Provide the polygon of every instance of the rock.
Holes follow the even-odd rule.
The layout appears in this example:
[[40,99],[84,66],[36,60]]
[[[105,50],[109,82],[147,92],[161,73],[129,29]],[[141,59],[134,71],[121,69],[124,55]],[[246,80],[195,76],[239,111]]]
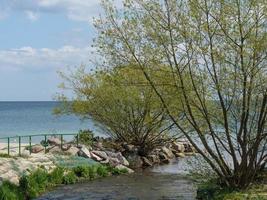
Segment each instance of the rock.
[[121,165],[119,160],[116,158],[111,158],[113,157],[109,158],[109,162],[110,166],[114,167],[118,165]]
[[105,153],[107,152],[101,151],[92,151],[90,152],[105,160],[109,159],[108,158],[107,154]]
[[124,166],[125,165],[118,165],[114,168],[116,168],[120,170],[126,169],[128,172],[129,173],[133,173],[134,171],[133,170],[129,168]]
[[184,142],[186,143],[183,143],[185,150],[184,152],[188,153],[189,152],[193,152],[193,148],[191,144],[188,142]]
[[24,150],[21,152],[21,156],[24,157],[29,157],[30,155],[30,151],[28,150]]
[[165,153],[161,152],[159,153],[159,157],[161,161],[167,159],[168,159],[168,157]]
[[168,158],[172,158],[171,159],[175,157],[175,156],[170,149],[166,148],[167,147],[162,147],[161,150],[164,154],[166,154]]
[[88,149],[84,146],[81,147],[83,148],[80,148],[79,152],[78,150],[78,155],[82,157],[89,158],[91,158],[91,155]]
[[179,153],[183,153],[185,151],[185,147],[184,147],[183,143],[173,142],[172,145],[173,150],[174,149]]
[[52,147],[48,149],[47,149],[49,153],[56,154],[58,154],[62,152],[61,148],[58,146],[54,146]]
[[78,154],[79,150],[77,147],[74,147],[72,146],[65,152],[69,153],[69,154],[74,156]]
[[148,158],[150,162],[155,163],[160,163],[160,160],[158,155],[152,154],[150,155],[148,155],[147,158]]
[[149,158],[143,157],[142,158],[143,162],[143,166],[147,167],[151,167],[153,164],[147,159]]
[[52,138],[48,138],[47,142],[52,146],[55,145],[59,145],[57,146],[61,145],[61,140],[59,138],[55,137],[50,137]]
[[99,150],[103,150],[104,149],[103,146],[102,142],[96,142],[95,144],[94,142],[94,147]]
[[138,150],[139,149],[135,146],[130,144],[123,144],[123,149],[124,147],[125,151],[133,152],[137,152]]
[[33,145],[31,148],[31,153],[38,153],[44,150],[44,147],[42,145],[38,144],[37,145]]
[[65,144],[63,145],[62,146],[62,150],[65,151],[66,151],[72,147],[71,144]]
[[94,160],[99,162],[100,161],[104,160],[104,159],[92,152],[90,152],[91,158],[94,159]]
[[163,159],[165,160],[160,161],[165,164],[169,164],[170,162],[170,160],[168,159]]
[[184,158],[185,156],[185,154],[183,153],[175,153],[175,156],[178,157]]
[[101,164],[108,164],[110,160],[108,159],[100,161]]
[[130,167],[134,169],[141,168],[143,166],[143,162],[141,156],[140,156],[136,154],[130,154],[125,158],[128,160],[129,164]]
[[110,151],[106,151],[107,156],[111,158],[117,158],[119,160],[120,164],[127,166],[129,166],[129,162],[128,161],[121,153],[122,152],[115,153]]

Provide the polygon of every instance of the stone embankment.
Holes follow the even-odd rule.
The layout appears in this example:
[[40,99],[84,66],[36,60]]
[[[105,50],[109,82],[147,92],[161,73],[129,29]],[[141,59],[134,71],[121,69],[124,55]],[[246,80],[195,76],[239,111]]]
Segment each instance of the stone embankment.
[[68,157],[73,156],[77,156],[85,158],[89,160],[93,160],[102,164],[108,164],[113,167],[120,169],[127,169],[129,173],[135,172],[132,169],[144,168],[159,164],[166,164],[170,162],[170,160],[176,157],[183,157],[194,154],[194,150],[190,144],[186,141],[178,141],[170,143],[155,149],[152,152],[145,156],[140,155],[140,151],[139,147],[131,144],[122,143],[114,141],[108,138],[106,139],[98,137],[95,137],[91,145],[77,145],[73,142],[65,143],[62,147],[60,139],[53,137],[48,139],[48,144],[46,148],[40,144],[33,145],[31,151],[31,155],[26,147],[22,152],[22,157],[15,157],[13,156],[9,158],[0,157],[0,182],[4,180],[8,180],[13,183],[17,184],[19,183],[19,179],[24,173],[28,173],[40,167],[47,169],[49,171],[53,169],[57,166],[56,159],[59,155],[63,160]]

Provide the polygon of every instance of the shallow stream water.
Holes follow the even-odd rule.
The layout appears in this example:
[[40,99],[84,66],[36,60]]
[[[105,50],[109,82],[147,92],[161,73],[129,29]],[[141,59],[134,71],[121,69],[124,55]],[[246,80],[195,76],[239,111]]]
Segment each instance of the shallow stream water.
[[49,192],[38,199],[39,200],[111,200],[194,200],[196,195],[196,190],[193,181],[185,177],[187,165],[184,159],[176,160],[167,165],[156,166],[152,168],[132,174],[128,175],[114,176],[100,179],[89,182],[57,187],[54,191]]

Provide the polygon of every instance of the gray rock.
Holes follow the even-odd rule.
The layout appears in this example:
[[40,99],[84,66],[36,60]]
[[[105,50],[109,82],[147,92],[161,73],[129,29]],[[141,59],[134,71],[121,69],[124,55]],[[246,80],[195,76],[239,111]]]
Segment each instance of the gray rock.
[[48,138],[47,142],[51,145],[60,145],[61,144],[61,140],[59,138],[55,137],[50,137],[52,138]]
[[162,147],[161,150],[163,153],[167,155],[167,157],[171,159],[175,157],[175,156],[170,149],[166,148],[167,147]]
[[155,163],[160,163],[160,160],[158,155],[152,154],[150,155],[148,155],[147,158],[148,158],[150,162]]
[[107,156],[106,152],[102,151],[92,151],[90,152],[100,157],[105,160],[109,159],[108,158],[108,154]]
[[92,152],[90,152],[91,158],[94,159],[94,160],[99,162],[100,161],[104,160],[104,159]]
[[118,166],[114,167],[120,170],[126,169],[128,172],[128,173],[132,173],[135,172],[131,169],[127,167],[124,167],[126,166],[119,164],[121,165],[116,165]]
[[79,150],[77,147],[72,146],[65,152],[69,153],[69,154],[74,156],[78,154]]
[[172,143],[172,148],[174,149],[179,153],[183,153],[185,151],[185,147],[184,147],[183,143],[175,142]]
[[111,157],[110,156],[109,161],[110,166],[115,167],[118,165],[121,165],[120,162],[117,158],[113,158]]
[[148,158],[144,157],[142,157],[143,162],[143,166],[147,167],[151,167],[153,165],[149,160]]
[[143,166],[143,162],[141,156],[140,156],[136,154],[130,154],[128,155],[127,155],[126,159],[128,160],[129,164],[130,167],[134,169],[141,168]]
[[31,147],[31,153],[38,153],[44,150],[44,147],[42,145],[38,144]]
[[84,146],[82,146],[82,149],[81,147],[78,153],[79,156],[87,158],[91,158],[91,155],[88,149]]
[[119,152],[115,153],[110,151],[106,151],[107,156],[110,158],[115,158],[119,160],[120,164],[127,166],[129,166],[129,162],[128,161],[121,153],[122,152]]

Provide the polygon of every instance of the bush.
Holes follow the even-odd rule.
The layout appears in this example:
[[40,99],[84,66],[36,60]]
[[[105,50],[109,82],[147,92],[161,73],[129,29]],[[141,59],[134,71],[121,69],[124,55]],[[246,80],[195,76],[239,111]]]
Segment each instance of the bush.
[[109,173],[107,167],[106,167],[102,165],[100,165],[97,169],[97,173],[100,177],[104,177],[108,176]]
[[[91,146],[93,143],[94,135],[92,131],[90,130],[80,130],[79,133],[79,144],[83,144],[87,146]],[[75,140],[77,141],[77,136],[75,136]]]
[[20,182],[20,190],[24,192],[25,196],[26,197],[30,199],[38,197],[38,195],[44,192],[47,187],[49,182],[48,179],[48,172],[42,169],[39,169],[29,175],[23,175],[20,179],[19,184]]
[[76,174],[72,171],[68,172],[68,173],[64,175],[62,183],[65,184],[73,184],[77,182],[77,178]]
[[93,166],[89,166],[88,171],[89,169],[89,176],[90,180],[92,180],[96,178],[97,172],[97,166],[91,165]]
[[108,167],[108,171],[113,175],[119,175],[128,173],[128,170],[126,169],[120,169],[109,166]]
[[77,177],[89,178],[87,177],[89,177],[89,167],[87,166],[78,166],[74,168],[73,167],[73,171]]
[[0,187],[0,199],[3,200],[22,200],[23,198],[23,196],[21,192],[17,186],[6,181],[4,181]]
[[58,167],[54,169],[48,176],[49,181],[50,185],[54,185],[61,184],[63,180],[64,173],[64,169],[60,167]]

